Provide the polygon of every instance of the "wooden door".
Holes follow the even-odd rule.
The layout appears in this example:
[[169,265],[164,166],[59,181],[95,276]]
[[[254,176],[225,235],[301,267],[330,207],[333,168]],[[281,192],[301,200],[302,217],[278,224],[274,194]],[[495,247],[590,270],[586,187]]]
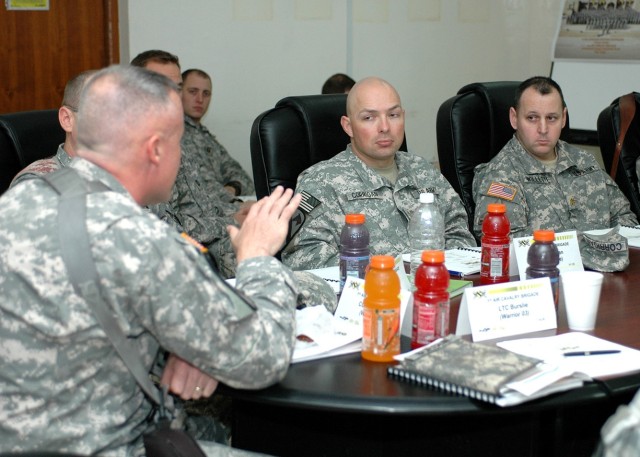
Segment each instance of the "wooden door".
[[119,61],[118,0],[49,0],[49,11],[7,10],[3,1],[0,7],[0,113],[40,109],[58,108],[61,102],[65,85],[69,79],[84,70],[100,68]]

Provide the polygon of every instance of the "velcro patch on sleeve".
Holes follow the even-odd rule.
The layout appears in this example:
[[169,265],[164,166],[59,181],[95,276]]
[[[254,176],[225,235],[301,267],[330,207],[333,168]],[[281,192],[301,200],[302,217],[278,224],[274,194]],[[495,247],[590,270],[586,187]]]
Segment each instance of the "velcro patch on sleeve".
[[490,196],[500,198],[505,200],[512,201],[515,197],[518,190],[514,187],[510,186],[496,182],[492,182],[489,187],[487,191],[487,195]]
[[301,201],[299,205],[299,209],[305,214],[308,214],[321,203],[318,199],[314,197],[305,191],[299,193],[302,197]]
[[321,204],[320,200],[314,197],[305,191],[299,192],[302,197],[298,208],[293,215],[290,221],[287,242],[292,239],[303,226],[308,214],[310,214],[312,210]]

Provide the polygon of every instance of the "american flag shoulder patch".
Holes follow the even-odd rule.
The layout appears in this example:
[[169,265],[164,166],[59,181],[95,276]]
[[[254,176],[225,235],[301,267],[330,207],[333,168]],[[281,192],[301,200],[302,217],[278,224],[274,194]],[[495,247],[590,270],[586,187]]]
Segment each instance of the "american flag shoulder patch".
[[489,196],[495,197],[511,201],[515,198],[517,192],[516,188],[496,182],[492,182],[489,187],[487,194]]
[[303,190],[301,193],[302,198],[298,208],[297,208],[290,221],[289,234],[288,233],[287,243],[294,237],[304,224],[309,213],[316,207],[322,203],[315,197]]
[[316,207],[321,203],[320,201],[305,191],[302,191],[301,194],[302,198],[300,203],[299,208],[304,214],[308,214]]

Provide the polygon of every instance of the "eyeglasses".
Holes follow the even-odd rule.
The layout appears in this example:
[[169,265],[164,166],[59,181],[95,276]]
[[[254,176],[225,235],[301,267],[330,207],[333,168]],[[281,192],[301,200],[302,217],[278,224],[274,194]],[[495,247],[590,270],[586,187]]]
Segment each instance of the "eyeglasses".
[[71,110],[72,112],[76,113],[78,112],[78,108],[76,107],[74,107],[68,104],[63,104],[63,106],[64,106]]

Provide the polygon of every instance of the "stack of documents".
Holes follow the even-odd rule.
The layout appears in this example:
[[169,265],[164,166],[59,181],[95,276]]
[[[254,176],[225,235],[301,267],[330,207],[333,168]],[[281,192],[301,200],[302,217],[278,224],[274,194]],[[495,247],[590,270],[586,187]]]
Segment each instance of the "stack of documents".
[[320,358],[329,357],[361,351],[362,327],[350,321],[341,319],[333,315],[323,306],[313,306],[296,311],[296,341],[292,359],[292,363],[314,360]]

